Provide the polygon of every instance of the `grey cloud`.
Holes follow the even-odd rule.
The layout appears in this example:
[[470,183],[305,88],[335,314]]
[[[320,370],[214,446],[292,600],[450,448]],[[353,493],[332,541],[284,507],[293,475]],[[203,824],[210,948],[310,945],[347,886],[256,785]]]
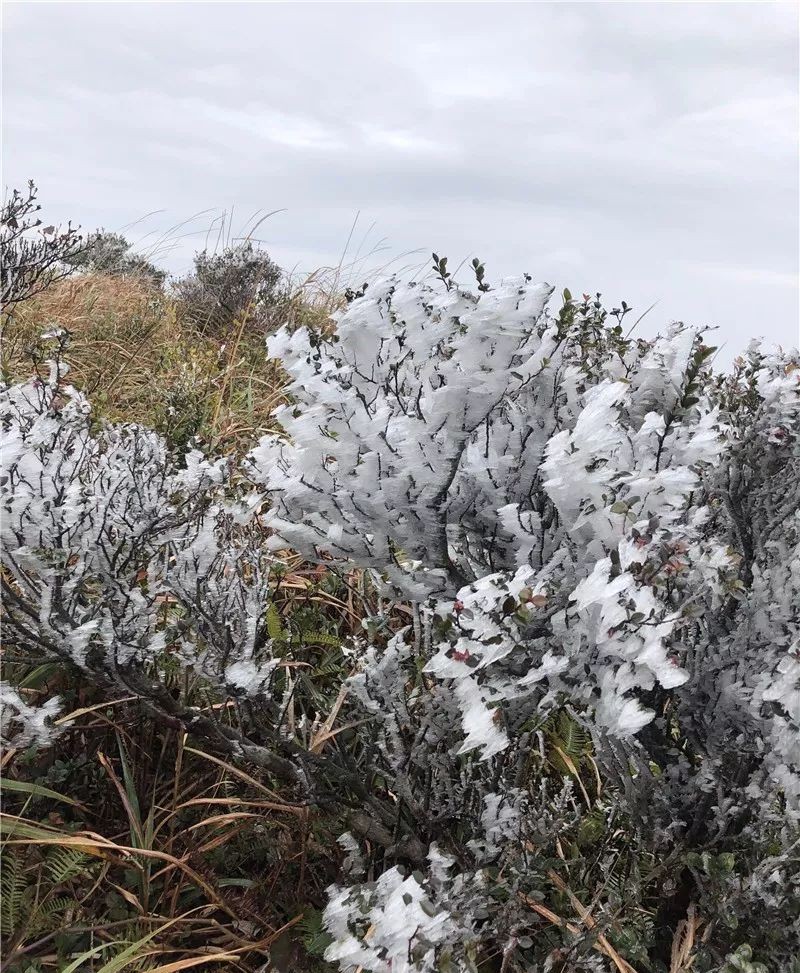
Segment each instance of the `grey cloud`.
[[[4,175],[9,186],[34,176],[51,216],[117,228],[159,209],[137,229],[148,243],[159,232],[201,210],[234,206],[242,221],[257,209],[287,208],[260,229],[274,256],[289,266],[336,262],[357,211],[362,229],[376,225],[364,248],[386,236],[392,252],[443,250],[454,262],[478,252],[496,276],[527,270],[573,290],[599,290],[643,307],[661,298],[646,326],[661,326],[670,316],[717,325],[733,352],[754,332],[789,344],[798,339],[797,17],[790,4],[108,4],[13,5],[6,8]],[[208,214],[189,226],[167,258],[173,270],[184,268],[208,225]]]

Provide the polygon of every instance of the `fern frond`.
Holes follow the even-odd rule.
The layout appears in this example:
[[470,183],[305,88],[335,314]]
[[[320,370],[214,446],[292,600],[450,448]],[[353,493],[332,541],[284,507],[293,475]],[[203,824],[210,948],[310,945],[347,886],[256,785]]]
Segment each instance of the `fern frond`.
[[322,912],[315,910],[308,910],[298,925],[299,931],[305,948],[309,955],[316,958],[322,958],[325,951],[332,941],[332,937],[325,929],[322,922]]
[[67,848],[55,848],[48,853],[45,865],[47,878],[54,885],[59,885],[80,874],[84,871],[90,857],[78,849],[66,847]]
[[572,759],[577,761],[591,749],[591,738],[588,732],[572,717],[563,709],[558,715],[555,734],[558,738],[559,745]]
[[0,932],[5,936],[11,936],[19,927],[24,914],[24,901],[25,893],[28,887],[28,881],[25,875],[21,856],[17,852],[6,849],[3,854],[2,867],[0,874]]
[[283,627],[280,614],[274,604],[270,603],[267,609],[266,616],[267,633],[270,639],[281,641],[287,639],[287,634]]
[[335,648],[341,647],[341,638],[324,632],[316,631],[300,631],[302,632],[292,638],[292,644],[305,644],[310,643]]
[[47,899],[37,908],[33,911],[26,928],[26,934],[30,937],[35,937],[47,932],[51,932],[56,929],[63,929],[72,922],[72,915],[77,909],[77,901],[65,895],[57,895],[51,899]]

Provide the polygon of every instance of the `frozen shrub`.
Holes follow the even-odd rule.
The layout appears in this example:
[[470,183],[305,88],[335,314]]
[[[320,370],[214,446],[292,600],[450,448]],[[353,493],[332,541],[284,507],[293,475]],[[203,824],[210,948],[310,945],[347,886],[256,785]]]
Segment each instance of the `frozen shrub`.
[[4,680],[0,680],[0,742],[5,746],[25,746],[32,743],[45,744],[50,743],[57,734],[51,719],[59,713],[59,700],[55,698],[50,699],[40,706],[30,706],[10,684]]
[[84,243],[78,229],[69,224],[65,227],[51,225],[42,227],[42,219],[36,215],[42,208],[37,202],[38,192],[31,180],[26,191],[14,190],[4,202],[0,214],[0,308],[8,314],[21,301],[31,298],[73,271],[72,261],[81,253]]
[[167,274],[144,257],[132,251],[132,246],[126,238],[120,234],[102,230],[98,230],[88,236],[84,248],[67,262],[76,269],[113,276],[135,276],[149,281],[159,288],[164,284]]
[[[520,279],[474,297],[442,278],[442,287],[387,281],[352,302],[331,343],[284,330],[268,342],[291,376],[291,403],[277,413],[289,439],[267,438],[253,454],[253,471],[273,499],[266,519],[282,539],[309,556],[369,567],[382,579],[387,594],[417,604],[413,625],[371,645],[351,689],[363,712],[379,721],[374,743],[381,767],[417,835],[458,856],[460,877],[486,878],[487,862],[503,865],[500,899],[488,894],[476,933],[508,945],[531,920],[531,901],[566,881],[576,898],[565,903],[572,918],[582,901],[632,959],[662,964],[690,904],[700,902],[716,923],[706,956],[718,962],[743,934],[762,939],[778,968],[787,961],[800,928],[799,876],[792,854],[800,811],[800,629],[799,361],[750,349],[727,380],[713,377],[703,335],[678,324],[656,341],[626,341],[595,301],[568,301],[555,318],[545,310],[551,289]],[[535,787],[543,766],[558,767],[574,781],[560,820],[536,834],[556,800]],[[570,935],[524,947],[516,939],[514,969],[542,961]],[[470,968],[458,932],[435,947]],[[613,793],[584,780],[577,765],[589,757]],[[508,801],[523,808],[496,838],[490,832]],[[365,969],[382,970],[386,955],[372,938],[373,961],[358,957]],[[593,830],[607,836],[587,862],[581,853]],[[756,909],[764,920],[757,931],[733,932]],[[338,892],[329,927],[340,939],[342,899]],[[555,854],[572,843],[578,862],[568,867]],[[624,881],[614,870],[620,860],[638,862]],[[784,880],[768,889],[763,876],[783,867]],[[607,841],[616,820],[624,843]],[[466,903],[446,907],[464,920]],[[656,863],[671,861],[668,882]],[[417,939],[407,924],[409,956]]]
[[[626,339],[596,301],[566,299],[558,314],[548,311],[551,289],[522,278],[469,294],[442,271],[435,285],[389,280],[353,297],[332,338],[284,328],[268,342],[291,376],[291,403],[276,411],[286,435],[263,438],[245,464],[257,494],[244,492],[226,463],[188,454],[182,467],[152,432],[128,426],[91,429],[86,401],[66,386],[56,361],[49,383],[11,387],[4,392],[3,581],[10,633],[27,651],[68,660],[92,680],[141,696],[157,715],[187,728],[228,757],[258,764],[285,781],[301,800],[337,807],[347,819],[347,873],[328,893],[329,958],[349,973],[448,970],[667,971],[688,951],[683,968],[708,973],[751,962],[790,970],[800,932],[800,618],[800,362],[795,354],[766,355],[754,344],[727,377],[714,375],[703,334],[678,324],[653,341]],[[382,593],[377,614],[366,618],[341,714],[351,725],[323,754],[312,748],[303,728],[325,717],[308,705],[301,721],[286,723],[284,700],[294,692],[284,643],[271,636],[266,613],[277,552],[289,546],[333,569],[361,567]],[[252,737],[175,703],[147,664],[166,651],[260,715]]]
[[237,323],[245,321],[252,327],[263,329],[270,327],[270,314],[278,300],[282,271],[266,253],[248,241],[215,254],[204,251],[195,256],[194,273],[177,281],[175,285],[176,293],[183,303],[190,323],[203,332],[223,336]]

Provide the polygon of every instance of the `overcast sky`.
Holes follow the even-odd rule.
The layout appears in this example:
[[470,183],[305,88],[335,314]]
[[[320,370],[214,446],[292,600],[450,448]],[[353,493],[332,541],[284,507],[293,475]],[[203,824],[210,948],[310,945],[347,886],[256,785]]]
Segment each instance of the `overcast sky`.
[[625,299],[639,310],[659,301],[643,325],[649,331],[673,319],[717,325],[728,358],[756,333],[790,345],[798,341],[798,5],[761,2],[736,4],[235,4],[12,4],[4,7],[4,184],[12,187],[34,177],[49,220],[71,218],[87,228],[119,229],[159,209],[127,233],[146,248],[163,230],[202,211],[163,260],[173,272],[186,269],[215,213],[233,208],[233,227],[240,232],[253,212],[285,209],[262,225],[258,234],[279,263],[305,271],[339,260],[355,216],[360,213],[351,253],[385,243],[371,265],[419,249],[397,265],[425,262],[431,249],[449,256],[451,265],[478,254],[490,280],[524,271],[576,293],[602,291],[610,303]]

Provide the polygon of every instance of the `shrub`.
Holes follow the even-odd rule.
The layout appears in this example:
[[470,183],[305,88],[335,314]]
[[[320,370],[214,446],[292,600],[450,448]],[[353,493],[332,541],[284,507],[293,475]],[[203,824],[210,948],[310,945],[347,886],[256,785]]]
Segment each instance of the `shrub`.
[[85,244],[78,231],[70,222],[65,228],[53,225],[42,227],[42,220],[36,215],[42,208],[36,201],[38,193],[33,181],[29,181],[26,192],[15,189],[5,201],[0,212],[0,305],[4,313],[10,313],[18,303],[34,296],[70,274],[73,269],[70,261],[76,259]]
[[214,254],[204,250],[194,257],[194,273],[176,282],[174,290],[185,306],[188,319],[202,332],[225,336],[235,324],[247,322],[251,327],[266,330],[270,325],[270,314],[279,296],[279,285],[282,275],[281,270],[263,250],[247,241]]
[[[800,360],[751,347],[727,377],[714,374],[703,335],[678,324],[656,341],[628,340],[596,300],[566,298],[557,315],[546,310],[552,289],[523,278],[471,294],[443,273],[435,285],[389,281],[354,296],[333,337],[283,328],[268,344],[290,374],[292,401],[275,412],[287,435],[264,437],[244,466],[255,492],[223,460],[171,456],[157,435],[135,426],[93,428],[87,401],[66,386],[57,358],[49,380],[4,391],[3,578],[9,633],[24,652],[67,661],[98,685],[141,697],[158,718],[192,732],[220,754],[267,769],[301,800],[341,811],[343,880],[328,892],[328,957],[346,971],[520,970],[718,971],[746,962],[790,970],[800,929],[800,692],[800,385]],[[296,661],[269,608],[289,545],[331,570],[364,569],[381,595],[349,653],[355,669],[329,717],[293,665]],[[154,663],[165,652],[252,715],[237,726],[225,725],[167,693]],[[40,739],[45,725],[17,706],[17,724]],[[340,735],[327,736],[338,713],[347,722]]]
[[115,276],[133,276],[138,277],[160,288],[166,279],[167,274],[144,257],[132,251],[132,245],[120,234],[102,230],[98,230],[88,236],[82,250],[67,261],[71,266],[91,273]]

